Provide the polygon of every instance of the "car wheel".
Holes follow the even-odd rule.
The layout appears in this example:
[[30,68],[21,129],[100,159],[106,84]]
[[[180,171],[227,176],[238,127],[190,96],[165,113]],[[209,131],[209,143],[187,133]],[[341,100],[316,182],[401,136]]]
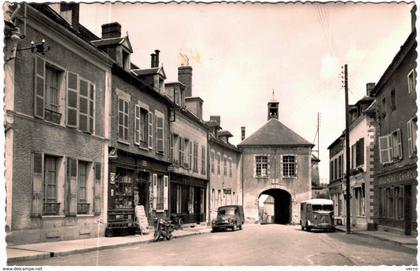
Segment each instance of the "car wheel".
[[212,232],[217,232],[217,229],[216,228],[212,228]]
[[238,226],[239,230],[242,230],[242,225],[240,225]]
[[305,228],[306,231],[310,231],[310,227],[309,229],[307,222]]
[[235,223],[232,227],[232,230],[235,231],[237,230],[237,227]]

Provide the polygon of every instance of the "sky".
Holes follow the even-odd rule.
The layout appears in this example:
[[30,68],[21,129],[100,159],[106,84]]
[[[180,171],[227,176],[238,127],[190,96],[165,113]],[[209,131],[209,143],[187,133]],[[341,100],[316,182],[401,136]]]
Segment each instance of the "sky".
[[366,94],[366,82],[377,82],[411,31],[410,10],[413,4],[403,3],[326,3],[322,4],[282,3],[278,4],[236,3],[201,4],[193,3],[168,3],[164,4],[130,3],[115,3],[97,4],[80,4],[80,23],[100,37],[102,24],[117,21],[122,25],[122,35],[128,34],[134,52],[131,56],[131,61],[141,68],[150,68],[150,55],[156,49],[160,50],[160,63],[164,68],[168,82],[177,81],[177,67],[181,65],[183,55],[187,55],[193,70],[192,95],[204,99],[203,118],[208,121],[210,115],[220,115],[223,129],[228,130],[235,136],[229,141],[237,145],[240,141],[240,126],[246,126],[246,136],[250,135],[267,122],[267,102],[271,99],[273,90],[279,103],[279,120],[311,143],[316,143],[317,112],[321,113],[320,130],[320,179],[328,179],[329,156],[327,148],[345,129],[344,106],[344,91],[342,87],[341,66],[348,63],[349,87],[349,103],[355,103]]

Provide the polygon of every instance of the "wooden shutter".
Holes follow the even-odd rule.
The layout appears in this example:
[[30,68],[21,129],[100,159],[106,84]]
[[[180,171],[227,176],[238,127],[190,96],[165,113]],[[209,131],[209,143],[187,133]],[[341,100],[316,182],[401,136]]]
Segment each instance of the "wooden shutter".
[[140,111],[140,107],[139,105],[135,105],[135,115],[134,132],[134,144],[140,144]]
[[44,118],[45,112],[44,108],[45,104],[45,60],[37,56],[35,58],[35,66],[34,87],[34,114],[35,116],[40,118]]
[[189,141],[189,160],[188,164],[189,162],[188,167],[190,169],[192,169],[193,165],[193,142],[191,141]]
[[408,148],[408,152],[410,157],[411,157],[414,151],[413,147],[412,124],[412,120],[411,120],[407,122],[407,134]]
[[77,214],[77,160],[72,158],[67,158],[67,181],[66,190],[67,198],[66,215],[71,216],[73,216]]
[[267,156],[267,173],[266,171],[267,177],[269,177],[270,179],[271,175],[271,155],[267,155],[266,158]]
[[89,120],[89,125],[88,132],[93,134],[95,130],[94,128],[95,122],[94,123],[95,109],[95,85],[91,83],[89,83],[89,112],[88,116]]
[[43,189],[43,180],[44,164],[43,153],[33,153],[32,156],[32,169],[33,173],[32,180],[32,210],[31,215],[34,216],[40,217],[42,215],[43,203],[43,199],[42,195]]
[[88,114],[89,112],[89,82],[85,80],[80,79],[79,86],[79,128],[81,131],[88,132],[89,130],[88,126],[89,126]]
[[168,210],[168,191],[169,185],[168,183],[169,179],[168,181],[168,176],[164,175],[164,203],[164,210]]
[[173,162],[174,160],[174,134],[171,133],[170,136],[169,141],[170,139],[170,154],[169,152],[170,157],[170,161]]
[[153,206],[152,209],[155,210],[157,209],[157,198],[158,194],[157,187],[157,174],[153,174],[152,177],[152,185],[153,189],[152,187],[153,192],[152,190],[153,195],[152,206]]
[[149,131],[148,138],[148,147],[151,149],[153,149],[153,132],[154,134],[153,125],[153,114],[152,112],[148,112],[148,118],[149,126],[148,133]]
[[389,150],[390,143],[390,139],[389,135],[387,135],[379,137],[380,161],[383,165],[385,163],[390,162],[390,148]]
[[401,131],[399,128],[397,131],[397,146],[399,151],[399,155],[398,158],[401,159],[402,159],[403,155],[401,135]]
[[163,118],[161,117],[157,117],[156,115],[155,120],[156,118],[156,148],[158,152],[162,152],[162,154],[164,150],[163,141]]
[[67,126],[75,128],[78,127],[78,90],[79,82],[78,75],[74,73],[68,71],[67,76],[67,111],[66,109],[67,115]]
[[101,212],[101,174],[102,170],[101,167],[101,163],[97,162],[95,164],[95,173],[94,192],[94,213],[95,215],[99,215]]

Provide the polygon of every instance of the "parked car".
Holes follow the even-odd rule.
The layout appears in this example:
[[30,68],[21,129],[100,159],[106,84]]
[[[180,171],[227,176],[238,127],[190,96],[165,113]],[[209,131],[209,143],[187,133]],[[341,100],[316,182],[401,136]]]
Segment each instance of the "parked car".
[[216,220],[215,218],[212,222],[212,228],[213,232],[221,230],[232,229],[232,231],[236,231],[237,229],[241,230],[244,223],[244,216],[243,207],[239,205],[225,205],[227,206],[222,206],[218,208]]

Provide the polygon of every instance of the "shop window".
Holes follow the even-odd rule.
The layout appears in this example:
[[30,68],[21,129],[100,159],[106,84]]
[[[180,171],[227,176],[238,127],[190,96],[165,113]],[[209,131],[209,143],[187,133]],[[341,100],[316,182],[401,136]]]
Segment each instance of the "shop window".
[[157,204],[156,209],[159,210],[164,210],[164,179],[162,175],[158,175],[157,178]]
[[283,176],[286,177],[295,177],[296,175],[296,157],[294,156],[288,155],[284,155],[282,160],[283,164]]
[[268,162],[267,156],[256,156],[256,167],[255,172],[257,177],[265,177],[267,176]]
[[404,218],[403,199],[403,186],[398,186],[394,188],[395,207],[395,218],[400,220]]

